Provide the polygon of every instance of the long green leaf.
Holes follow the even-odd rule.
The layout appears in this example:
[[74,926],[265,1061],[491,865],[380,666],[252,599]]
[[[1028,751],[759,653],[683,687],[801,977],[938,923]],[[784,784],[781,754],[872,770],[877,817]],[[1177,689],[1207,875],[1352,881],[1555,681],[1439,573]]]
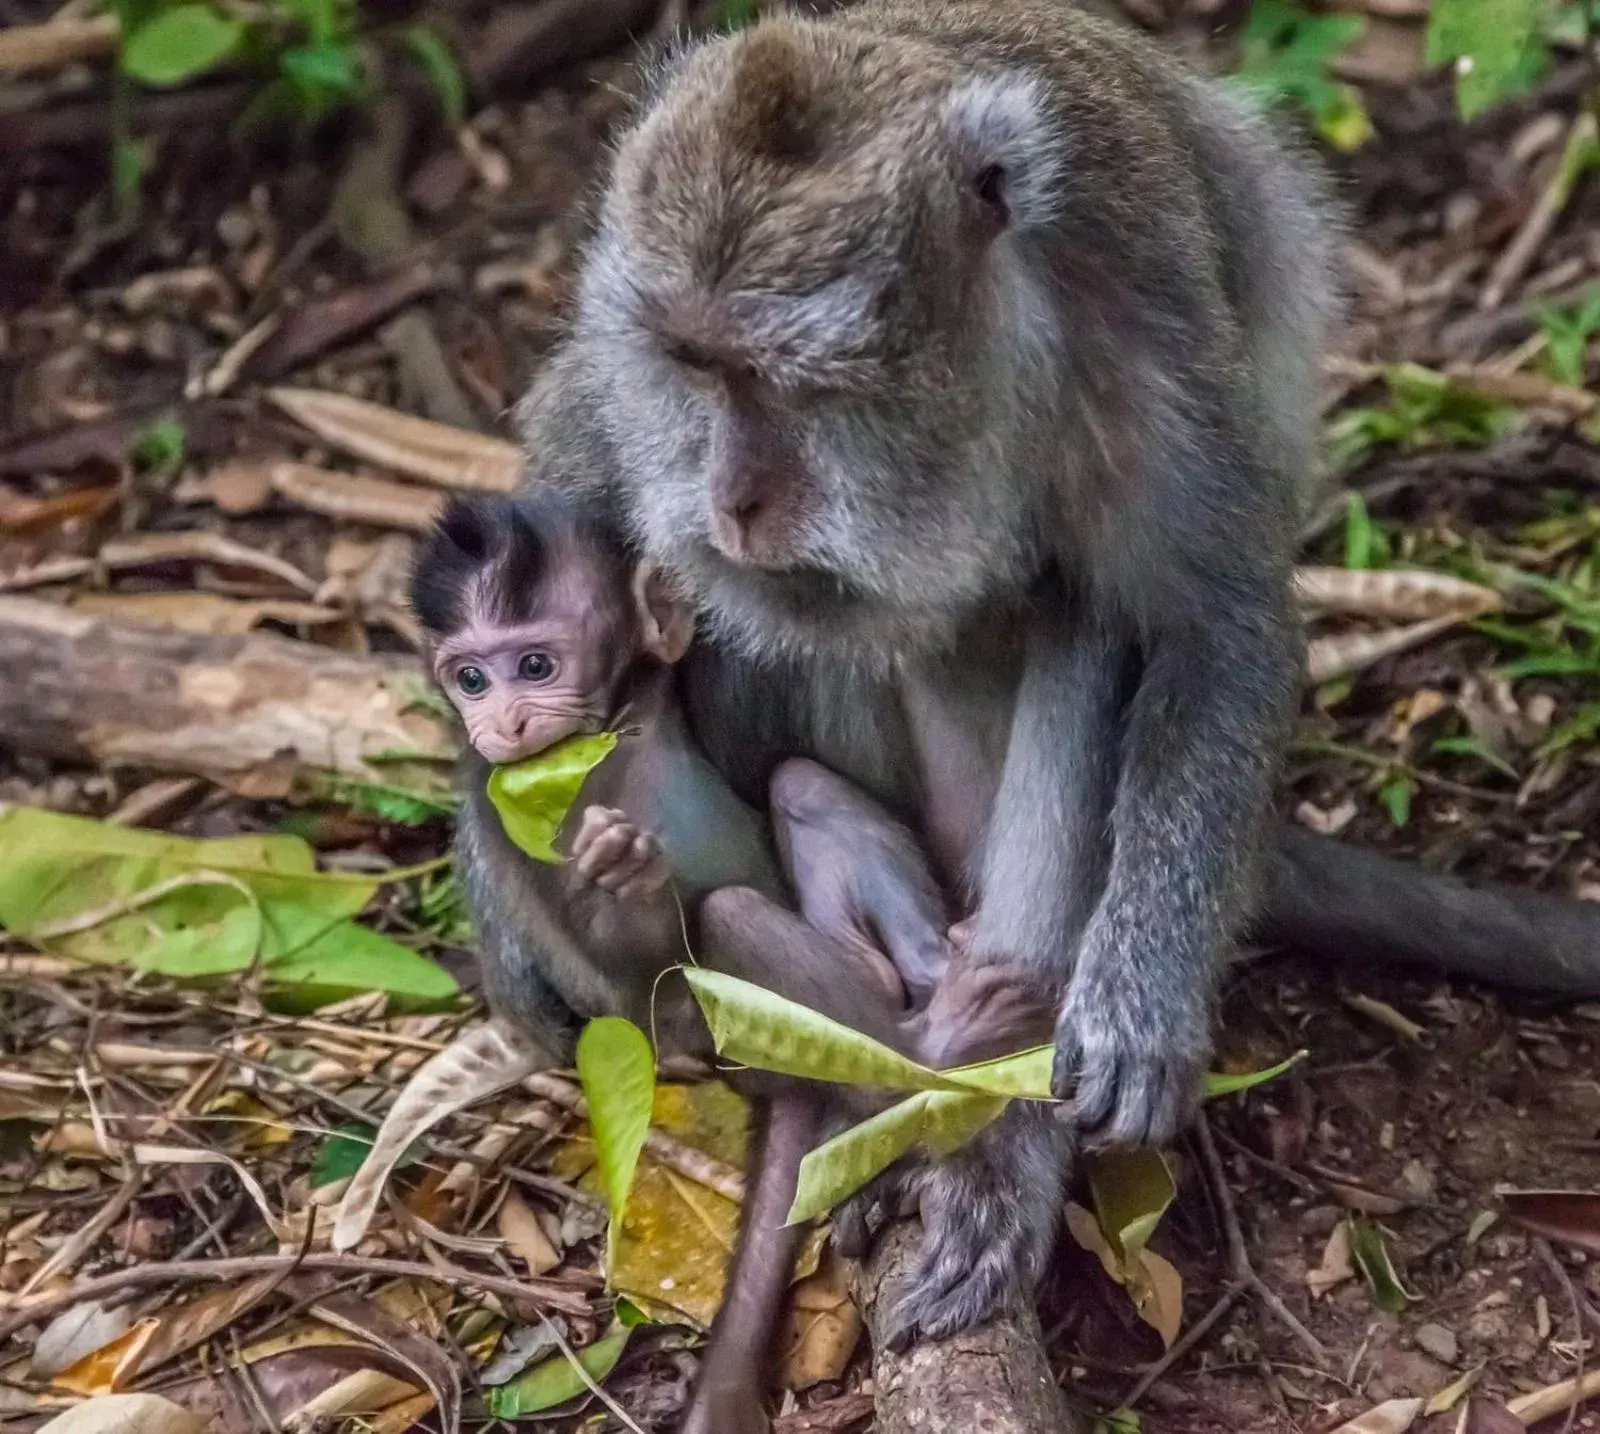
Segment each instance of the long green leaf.
[[619,737],[615,732],[576,735],[524,761],[495,768],[487,782],[487,791],[513,844],[542,863],[559,864],[563,859],[553,844],[589,773],[615,749]]
[[167,9],[127,36],[122,48],[121,62],[124,73],[146,84],[163,87],[177,85],[215,67],[236,50],[246,34],[243,23],[223,16],[205,4],[184,4]]
[[961,1091],[921,1091],[835,1137],[809,1153],[801,1163],[796,1194],[786,1221],[791,1225],[822,1216],[919,1144],[933,1155],[948,1155],[998,1117],[1008,1101],[1001,1097]]
[[701,967],[686,968],[685,976],[703,1012],[718,1053],[732,1061],[760,1069],[832,1083],[883,1087],[906,1091],[955,1088],[952,1081],[833,1019],[749,982]]
[[611,1270],[626,1206],[651,1120],[655,1089],[655,1059],[648,1039],[639,1028],[621,1017],[602,1017],[588,1022],[579,1038],[575,1062],[588,1105],[590,1125],[610,1210],[607,1249],[607,1270]]
[[[513,1381],[484,1391],[485,1405],[495,1418],[508,1420],[543,1412],[567,1403],[585,1393],[589,1387],[565,1353],[553,1355]],[[618,1323],[598,1340],[576,1353],[577,1362],[593,1381],[600,1382],[615,1367],[627,1344],[632,1330]]]
[[1231,1074],[1212,1072],[1205,1077],[1204,1099],[1208,1100],[1236,1093],[1256,1087],[1280,1076],[1307,1057],[1308,1051],[1302,1049],[1269,1068],[1251,1073]]
[[1137,1264],[1157,1225],[1177,1193],[1165,1157],[1157,1150],[1146,1148],[1100,1150],[1087,1162],[1088,1178],[1099,1226],[1127,1271]]

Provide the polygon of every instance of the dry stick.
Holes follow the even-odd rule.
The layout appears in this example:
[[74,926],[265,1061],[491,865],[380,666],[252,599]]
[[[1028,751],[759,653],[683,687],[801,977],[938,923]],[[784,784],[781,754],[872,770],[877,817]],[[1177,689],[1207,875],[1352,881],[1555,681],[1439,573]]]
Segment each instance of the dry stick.
[[474,1287],[506,1298],[539,1301],[570,1314],[585,1315],[592,1313],[588,1300],[566,1286],[547,1281],[523,1281],[471,1271],[449,1265],[325,1253],[312,1253],[142,1264],[115,1271],[33,1301],[0,1320],[0,1342],[19,1330],[80,1302],[147,1285],[205,1279],[228,1280],[295,1268],[332,1270],[428,1280],[465,1287]]
[[1256,1272],[1250,1259],[1224,1169],[1214,1141],[1206,1115],[1202,1112],[1196,1124],[1196,1137],[1210,1178],[1215,1188],[1236,1279],[1247,1286],[1296,1337],[1308,1351],[1319,1368],[1326,1370],[1329,1358],[1328,1351]]
[[[1540,1258],[1564,1292],[1570,1307],[1575,1327],[1575,1348],[1576,1368],[1573,1381],[1581,1389],[1585,1376],[1585,1354],[1586,1346],[1584,1313],[1576,1290],[1568,1273],[1555,1254],[1549,1240],[1536,1237],[1534,1247]],[[1568,1434],[1574,1423],[1580,1401],[1575,1401],[1568,1409],[1562,1427],[1562,1434]]]
[[1479,297],[1478,309],[1484,311],[1499,308],[1510,290],[1524,274],[1562,213],[1585,166],[1585,151],[1591,150],[1600,134],[1594,114],[1586,110],[1577,117],[1569,131],[1555,172],[1511,242],[1496,261]]
[[1251,1262],[1220,1157],[1206,1116],[1202,1112],[1194,1131],[1221,1214],[1234,1280],[1205,1315],[1159,1359],[1149,1366],[1121,1402],[1130,1408],[1164,1375],[1192,1350],[1246,1290],[1254,1294],[1303,1344],[1320,1370],[1326,1372],[1328,1357],[1325,1347],[1286,1306],[1281,1298],[1260,1278]]

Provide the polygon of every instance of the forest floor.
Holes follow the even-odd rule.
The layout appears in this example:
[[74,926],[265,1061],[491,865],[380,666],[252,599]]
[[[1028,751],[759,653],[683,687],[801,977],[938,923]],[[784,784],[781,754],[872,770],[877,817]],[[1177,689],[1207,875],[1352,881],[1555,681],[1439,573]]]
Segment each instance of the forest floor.
[[[0,592],[220,634],[259,628],[354,653],[412,651],[403,587],[412,537],[438,499],[378,459],[362,466],[267,397],[274,384],[349,396],[508,438],[507,414],[557,335],[589,186],[633,73],[625,5],[598,3],[580,55],[477,36],[488,100],[454,133],[438,123],[426,91],[396,87],[373,122],[241,145],[227,131],[241,94],[224,81],[147,101],[139,123],[156,143],[138,216],[116,219],[106,206],[109,102],[92,64],[0,80]],[[595,1188],[565,1185],[584,1164],[566,1105],[520,1092],[456,1120],[351,1262],[152,1273],[168,1261],[264,1258],[280,1247],[320,1253],[354,1129],[466,1016],[401,1014],[380,995],[297,1013],[267,1008],[250,976],[203,989],[75,961],[0,938],[0,1301],[143,1265],[147,1274],[0,1344],[0,1423],[27,1430],[79,1395],[148,1388],[240,1432],[356,1413],[380,1431],[482,1410],[485,1384],[518,1389],[526,1412],[576,1397],[567,1426],[606,1411],[549,1356],[556,1343],[612,1345],[590,1361],[610,1400],[642,1428],[668,1428],[694,1365],[681,1329],[652,1323],[617,1335],[599,1274]],[[1543,226],[1537,216],[1590,77],[1582,63],[1559,64],[1537,93],[1463,125],[1445,79],[1420,71],[1420,28],[1377,3],[1351,62],[1377,137],[1331,162],[1353,219],[1347,246],[1355,314],[1330,373],[1328,423],[1357,506],[1340,494],[1308,536],[1306,563],[1427,568],[1489,585],[1502,609],[1318,686],[1308,697],[1281,804],[1290,819],[1454,871],[1600,900],[1600,407],[1581,331],[1576,369],[1537,304],[1580,306],[1600,279],[1600,184],[1590,179]],[[1223,999],[1221,1061],[1239,1071],[1309,1051],[1282,1080],[1211,1108],[1214,1148],[1257,1276],[1293,1313],[1299,1332],[1248,1289],[1137,1402],[1146,1431],[1326,1431],[1387,1400],[1438,1399],[1436,1423],[1493,1434],[1554,1409],[1542,1428],[1600,1429],[1595,1412],[1516,1402],[1600,1367],[1600,1221],[1586,1205],[1552,1241],[1504,1219],[1504,1190],[1600,1190],[1600,1006],[1521,999],[1419,976],[1263,955],[1235,969]],[[0,800],[203,838],[293,830],[333,869],[376,872],[443,854],[447,822],[372,804],[292,806],[258,784],[67,763],[0,743]],[[1163,1345],[1094,1258],[1065,1237],[1042,1301],[1051,1354],[1076,1403],[1113,1411]],[[1226,1207],[1192,1144],[1176,1153],[1180,1196],[1154,1240],[1182,1277],[1186,1328],[1231,1290]],[[837,1355],[852,1322],[825,1263],[807,1327],[829,1324],[829,1347],[795,1362],[828,1375],[788,1400],[790,1433],[867,1427],[866,1362]],[[435,878],[384,887],[364,919],[472,982],[452,890]],[[733,1161],[737,1120],[685,1105],[673,1135]],[[730,1207],[686,1196],[662,1165],[699,1246],[726,1241]],[[163,545],[173,533],[225,534],[238,550]],[[25,0],[0,0],[0,23],[43,20]],[[1171,43],[1201,48],[1204,16],[1174,25]],[[471,1297],[465,1270],[497,1276],[503,1288]]]

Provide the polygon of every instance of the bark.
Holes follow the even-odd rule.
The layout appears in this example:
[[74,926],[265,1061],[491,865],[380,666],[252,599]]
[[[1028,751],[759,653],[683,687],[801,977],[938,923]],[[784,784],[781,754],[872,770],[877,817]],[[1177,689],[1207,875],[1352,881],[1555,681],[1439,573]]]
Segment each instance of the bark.
[[886,1295],[909,1270],[921,1235],[918,1222],[900,1221],[886,1231],[861,1276],[861,1303],[874,1346],[875,1430],[882,1434],[1081,1434],[1088,1426],[1067,1407],[1047,1361],[1036,1314],[1000,1318],[960,1336],[920,1344],[900,1354],[888,1349],[880,1335]]
[[[285,794],[303,780],[345,779],[385,786],[417,786],[431,775],[430,790],[447,791],[455,739],[447,721],[414,705],[426,687],[416,660],[354,655],[269,635],[206,635],[97,617],[31,598],[0,595],[0,746],[108,767],[128,766],[204,776],[230,788],[254,794]],[[397,753],[417,753],[417,759],[397,765],[390,759]]]

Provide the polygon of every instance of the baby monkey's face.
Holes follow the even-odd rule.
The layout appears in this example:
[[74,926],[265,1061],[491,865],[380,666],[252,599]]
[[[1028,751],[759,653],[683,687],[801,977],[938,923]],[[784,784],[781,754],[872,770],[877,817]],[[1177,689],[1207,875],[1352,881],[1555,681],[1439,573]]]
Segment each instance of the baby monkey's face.
[[665,593],[651,570],[639,570],[630,581],[608,581],[590,565],[573,563],[543,586],[533,611],[517,623],[493,620],[474,602],[466,626],[438,641],[433,654],[434,677],[462,717],[470,743],[485,760],[500,765],[533,756],[569,736],[603,730],[615,716],[630,672],[641,655],[676,663],[687,647],[688,618]]

